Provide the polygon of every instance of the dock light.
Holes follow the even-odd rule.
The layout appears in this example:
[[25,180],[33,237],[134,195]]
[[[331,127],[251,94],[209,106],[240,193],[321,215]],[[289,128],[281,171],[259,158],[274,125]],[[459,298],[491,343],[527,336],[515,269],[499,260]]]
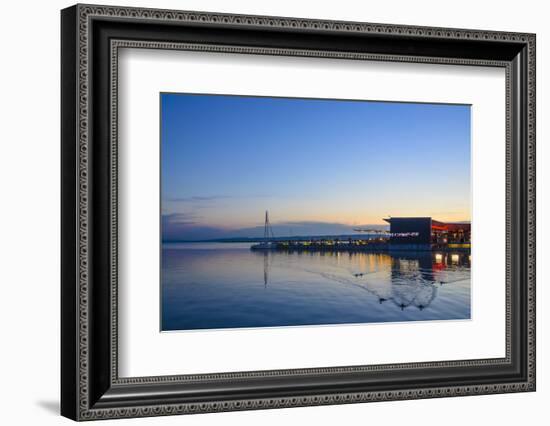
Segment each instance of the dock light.
[[437,253],[436,255],[435,253],[435,259],[437,263],[441,263],[443,258],[443,255],[441,253]]
[[457,254],[452,254],[451,257],[452,262],[454,263],[458,263],[459,259],[459,255]]

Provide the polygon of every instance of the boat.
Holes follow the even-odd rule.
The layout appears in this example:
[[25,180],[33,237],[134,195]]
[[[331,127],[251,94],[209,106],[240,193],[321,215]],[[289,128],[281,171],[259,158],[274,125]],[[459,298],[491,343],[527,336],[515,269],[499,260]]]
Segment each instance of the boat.
[[267,209],[265,213],[264,234],[263,241],[250,247],[251,250],[275,250],[278,248],[278,244],[273,240],[275,239],[269,220],[269,214]]

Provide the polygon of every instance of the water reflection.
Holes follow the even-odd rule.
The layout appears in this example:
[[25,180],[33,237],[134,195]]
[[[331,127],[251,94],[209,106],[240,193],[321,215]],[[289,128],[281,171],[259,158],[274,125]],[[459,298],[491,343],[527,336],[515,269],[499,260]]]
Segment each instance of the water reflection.
[[[357,263],[360,271],[352,272],[350,276],[319,271],[309,270],[313,274],[317,273],[323,277],[347,285],[355,285],[371,293],[377,297],[380,304],[387,301],[391,302],[402,310],[410,306],[414,306],[420,310],[427,308],[437,295],[438,286],[464,280],[469,279],[470,265],[469,255],[462,253],[401,252],[393,252],[389,254],[378,254],[355,252],[344,253],[332,252],[303,252],[283,253],[290,256],[299,255],[326,257],[334,257],[337,264],[341,265],[342,256],[348,256],[352,263]],[[268,260],[281,253],[266,252],[262,253],[253,253],[264,257],[264,282],[266,286],[269,274],[269,265]],[[387,269],[391,271],[390,280],[376,275],[384,274]]]
[[406,252],[398,253],[324,252],[251,252],[246,244],[167,245],[163,251],[162,326],[164,330],[330,324],[446,319],[465,319],[470,317],[470,255],[458,253]]
[[264,266],[263,275],[264,287],[267,287],[269,280],[269,271],[271,263],[272,258],[271,253],[266,251],[266,252],[262,253],[263,257],[263,268]]

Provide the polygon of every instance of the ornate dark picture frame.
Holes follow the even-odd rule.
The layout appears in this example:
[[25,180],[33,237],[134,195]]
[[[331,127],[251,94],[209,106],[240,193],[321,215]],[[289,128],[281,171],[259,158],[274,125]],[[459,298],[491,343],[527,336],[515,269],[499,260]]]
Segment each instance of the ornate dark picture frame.
[[[83,5],[76,5],[61,11],[62,87],[62,277],[61,300],[62,339],[61,414],[75,420],[85,420],[377,401],[528,391],[535,391],[535,35],[531,34],[253,16]],[[505,358],[422,363],[354,366],[329,366],[325,368],[172,376],[124,378],[118,377],[117,340],[117,55],[120,47],[192,50],[370,60],[501,67],[506,70],[507,148],[506,181],[507,202],[506,223],[506,354]]]

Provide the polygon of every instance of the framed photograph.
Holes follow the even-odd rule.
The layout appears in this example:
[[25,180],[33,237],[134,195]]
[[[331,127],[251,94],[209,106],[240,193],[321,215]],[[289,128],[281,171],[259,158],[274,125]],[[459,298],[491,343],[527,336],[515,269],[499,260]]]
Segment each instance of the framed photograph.
[[62,89],[62,343],[61,412],[73,420],[84,420],[535,391],[535,34],[84,5],[77,5],[61,11]]

